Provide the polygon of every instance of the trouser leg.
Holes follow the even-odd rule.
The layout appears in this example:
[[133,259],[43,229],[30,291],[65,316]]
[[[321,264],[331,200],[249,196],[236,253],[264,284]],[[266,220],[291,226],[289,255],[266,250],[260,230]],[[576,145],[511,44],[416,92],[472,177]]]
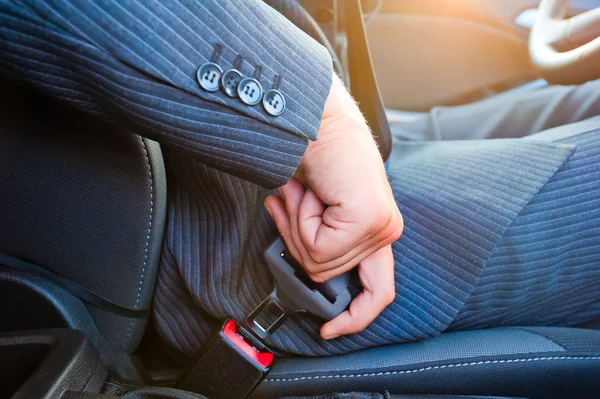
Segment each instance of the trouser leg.
[[414,121],[392,124],[391,129],[395,140],[414,141],[455,140],[463,140],[497,138],[517,138],[540,132],[547,129],[583,120],[600,114],[600,79],[577,86],[551,86],[530,92],[502,95],[467,105],[452,107],[436,107],[423,117]]
[[600,316],[600,294],[598,290],[600,283],[600,119],[596,118],[596,129],[588,132],[570,134],[568,130],[536,134],[533,139],[577,146],[562,166],[521,211],[498,242],[485,267],[469,299],[451,326],[453,330],[498,326],[563,325],[575,325]]

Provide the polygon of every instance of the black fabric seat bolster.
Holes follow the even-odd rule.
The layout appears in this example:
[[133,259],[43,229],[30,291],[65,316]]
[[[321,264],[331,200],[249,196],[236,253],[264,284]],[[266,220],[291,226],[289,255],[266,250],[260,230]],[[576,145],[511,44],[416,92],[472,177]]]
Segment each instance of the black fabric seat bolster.
[[[108,341],[121,350],[131,352],[136,348],[146,325],[147,317],[137,317],[149,307],[153,295],[166,215],[166,181],[161,149],[157,143],[128,132],[121,131],[118,126],[104,122],[22,87],[4,81],[0,103],[0,252],[45,269],[53,276],[58,276],[89,293],[86,304],[93,319]],[[93,296],[118,307],[133,310],[135,314],[122,315],[88,303]]]
[[596,397],[600,391],[600,331],[578,329],[533,327],[528,329],[506,328],[443,334],[437,338],[417,343],[380,347],[345,355],[321,358],[284,358],[276,362],[271,372],[254,393],[253,398],[263,398],[321,394],[325,392],[381,392],[388,391],[393,394],[435,394],[501,396],[518,396],[531,398]]
[[148,316],[149,308],[139,309],[133,309],[121,306],[115,303],[105,299],[95,294],[87,289],[76,284],[63,277],[57,275],[42,267],[0,252],[0,265],[16,270],[33,274],[50,282],[60,287],[88,304],[93,305],[99,308],[127,317],[140,318]]

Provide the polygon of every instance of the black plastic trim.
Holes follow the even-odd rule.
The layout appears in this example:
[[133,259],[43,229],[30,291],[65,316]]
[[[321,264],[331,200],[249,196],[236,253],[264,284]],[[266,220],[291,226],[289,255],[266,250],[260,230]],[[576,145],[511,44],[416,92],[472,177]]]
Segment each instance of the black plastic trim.
[[[103,366],[96,350],[84,334],[76,330],[60,329],[48,330],[28,331],[5,334],[0,334],[0,351],[10,352],[16,362],[20,354],[27,354],[33,347],[39,356],[34,361],[40,361],[37,365],[33,363],[27,366],[35,366],[28,376],[22,375],[22,384],[10,397],[14,399],[27,399],[36,398],[45,399],[60,398],[67,390],[96,393],[100,391],[107,376],[107,371]],[[10,359],[4,359],[2,366],[9,367]],[[8,370],[0,370],[0,374],[5,375]]]

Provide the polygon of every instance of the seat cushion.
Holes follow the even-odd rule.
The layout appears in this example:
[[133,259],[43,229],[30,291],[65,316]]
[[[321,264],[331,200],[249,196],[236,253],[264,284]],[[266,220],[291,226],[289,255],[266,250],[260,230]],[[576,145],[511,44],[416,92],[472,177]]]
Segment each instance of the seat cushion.
[[381,347],[339,356],[315,358],[294,357],[278,359],[269,375],[253,394],[253,398],[264,398],[321,394],[325,392],[389,392],[393,394],[427,394],[505,396],[517,396],[531,398],[598,397],[600,388],[600,332],[591,330],[547,327],[504,328],[443,334],[437,338],[417,343]]

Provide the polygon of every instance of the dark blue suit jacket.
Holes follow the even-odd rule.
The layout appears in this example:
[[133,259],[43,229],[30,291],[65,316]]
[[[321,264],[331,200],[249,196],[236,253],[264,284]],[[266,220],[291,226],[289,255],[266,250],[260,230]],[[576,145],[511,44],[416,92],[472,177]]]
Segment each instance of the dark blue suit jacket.
[[[26,81],[47,93],[86,111],[114,121],[122,127],[170,146],[185,150],[207,165],[268,187],[276,187],[286,182],[292,176],[307,145],[307,139],[316,139],[324,103],[331,85],[332,61],[328,51],[266,4],[256,0],[82,0],[1,0],[0,5],[0,66],[2,72]],[[221,91],[211,92],[201,89],[196,77],[197,68],[212,59],[225,71],[237,66],[244,76],[257,77],[265,92],[276,84],[285,97],[287,110],[280,116],[270,116],[260,103],[251,107]],[[213,57],[216,47],[222,47],[219,57]]]

